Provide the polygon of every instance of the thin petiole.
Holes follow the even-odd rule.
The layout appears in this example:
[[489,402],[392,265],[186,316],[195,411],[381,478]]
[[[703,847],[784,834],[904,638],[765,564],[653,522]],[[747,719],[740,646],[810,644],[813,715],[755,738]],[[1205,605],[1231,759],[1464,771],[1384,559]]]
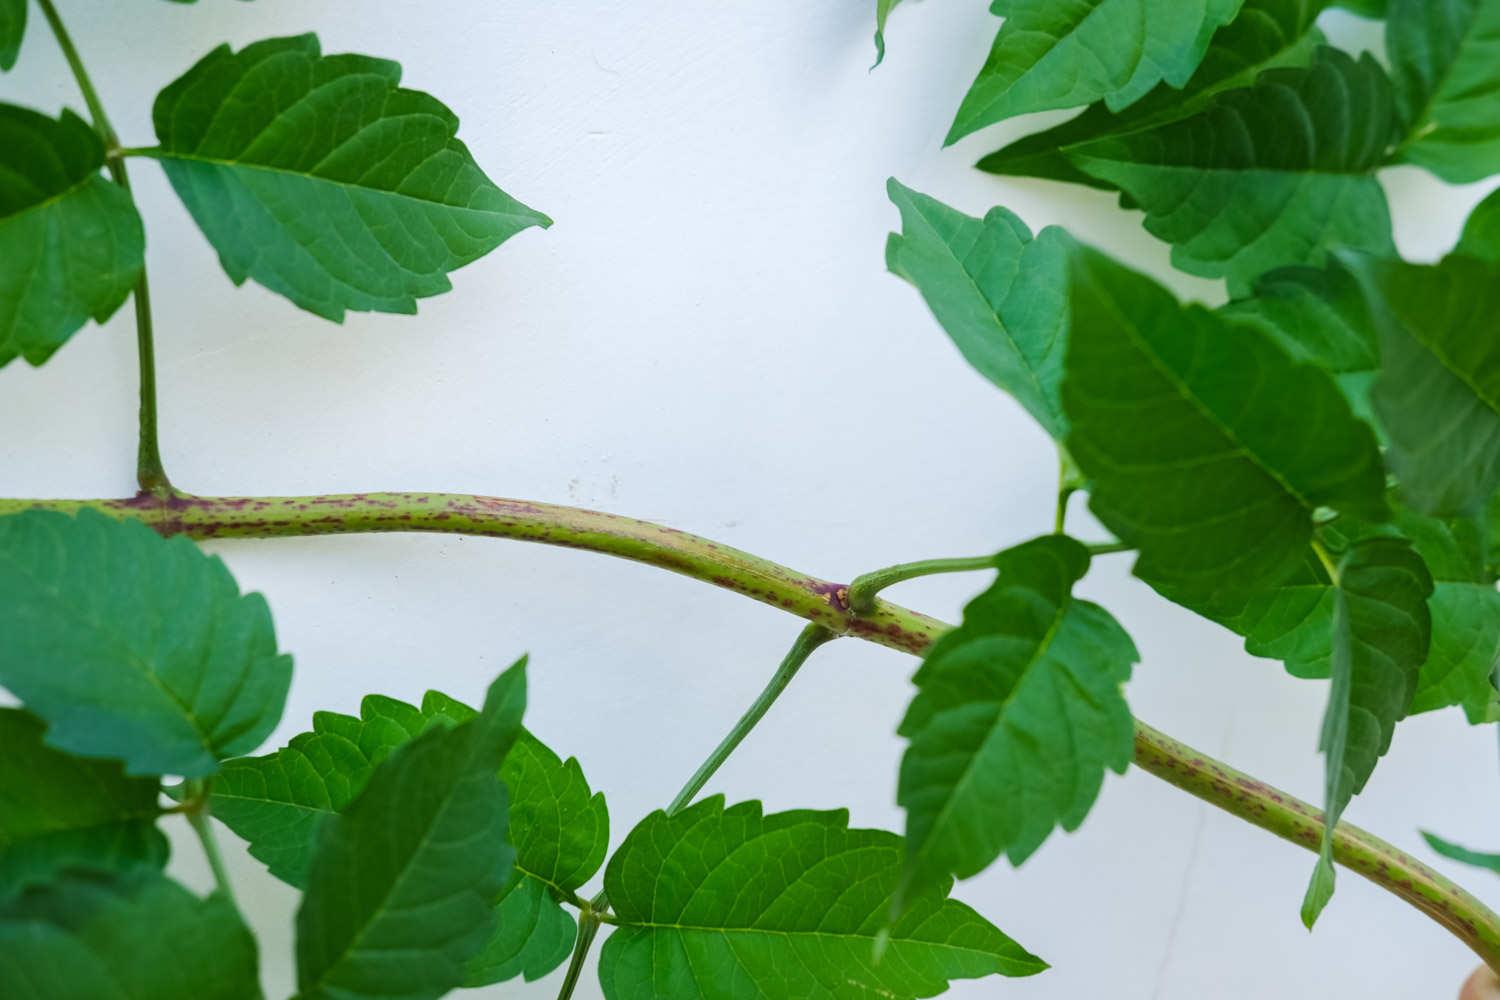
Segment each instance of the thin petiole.
[[1103,543],[1092,543],[1087,545],[1090,554],[1095,556],[1130,552],[1135,551],[1135,547],[1128,543],[1117,541]]
[[981,571],[994,568],[994,556],[978,556],[926,560],[900,564],[873,571],[857,577],[848,587],[847,602],[850,610],[856,614],[867,614],[874,610],[876,598],[879,592],[900,582],[931,575]]
[[[169,496],[173,491],[161,461],[157,427],[157,398],[152,317],[147,277],[144,266],[133,294],[137,333],[140,390],[137,477],[141,492]],[[62,51],[87,105],[96,131],[107,150],[118,150],[118,139],[98,93],[68,32],[52,0],[36,0]],[[107,156],[106,165],[112,180],[128,193],[132,194],[129,178],[122,159],[117,156]]]
[[1337,563],[1325,546],[1315,538],[1311,543],[1313,549],[1328,575],[1330,580],[1336,588],[1339,584],[1340,576]]
[[231,903],[237,906],[235,894],[215,838],[207,805],[210,785],[204,781],[192,781],[187,788],[182,812],[198,839],[206,857],[218,888]]

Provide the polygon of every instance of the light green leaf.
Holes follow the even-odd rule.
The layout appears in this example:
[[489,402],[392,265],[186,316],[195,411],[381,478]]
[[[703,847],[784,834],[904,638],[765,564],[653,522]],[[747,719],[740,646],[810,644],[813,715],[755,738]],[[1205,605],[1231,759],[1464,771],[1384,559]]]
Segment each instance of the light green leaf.
[[903,233],[889,235],[885,254],[889,270],[914,284],[967,361],[993,383],[1013,396],[1056,439],[1067,433],[1059,396],[1065,341],[1066,238],[1059,229],[1046,229],[1035,239],[1020,218],[996,206],[980,221],[891,180],[888,184],[889,195],[902,214]]
[[1330,249],[1344,247],[1394,255],[1387,202],[1373,173],[1384,158],[1393,133],[1394,111],[1390,86],[1380,66],[1368,55],[1357,61],[1336,49],[1322,48],[1311,68],[1272,70],[1261,75],[1253,87],[1222,93],[1195,116],[1065,149],[1074,167],[1120,190],[1146,213],[1145,226],[1152,234],[1173,245],[1173,264],[1194,275],[1227,278],[1234,293],[1244,293],[1260,275],[1284,266],[1322,264]]
[[103,322],[125,301],[143,268],[144,238],[140,221],[129,194],[98,174],[105,162],[102,141],[82,119],[67,110],[56,120],[23,108],[0,104],[0,366],[18,357],[40,366],[91,318]]
[[8,71],[13,67],[18,57],[20,47],[25,31],[29,0],[0,0],[0,71]]
[[1003,853],[1020,866],[1057,827],[1076,830],[1094,803],[1107,769],[1123,773],[1133,757],[1134,721],[1121,691],[1139,657],[1129,637],[1102,607],[1072,599],[1072,587],[1087,571],[1090,556],[1083,544],[1056,534],[1008,550],[997,557],[998,581],[966,607],[962,624],[935,643],[915,676],[918,690],[900,730],[910,741],[901,766],[898,800],[908,813],[906,843],[917,884],[975,875]]
[[315,35],[256,42],[235,54],[225,45],[213,51],[158,96],[153,115],[167,176],[237,285],[251,278],[313,313],[339,322],[346,310],[414,313],[417,299],[449,290],[447,273],[483,256],[516,233],[551,221],[507,196],[486,177],[456,134],[459,120],[447,107],[425,93],[399,88],[400,69],[397,63],[358,55],[322,56]]
[[0,900],[8,897],[28,885],[47,881],[64,868],[122,870],[137,867],[163,868],[168,854],[167,841],[154,824],[159,813],[157,780],[126,777],[118,763],[79,758],[48,748],[43,741],[44,724],[26,711],[0,708]]
[[901,0],[876,0],[876,28],[874,39],[877,55],[875,62],[871,68],[878,67],[885,57],[886,47],[884,34],[887,21],[890,13]]
[[1465,848],[1424,831],[1422,835],[1432,849],[1439,854],[1452,860],[1500,873],[1500,853],[1492,853],[1480,852]]
[[1313,530],[1313,512],[1321,506],[1380,519],[1384,514],[1384,474],[1373,434],[1356,418],[1326,372],[1293,362],[1270,338],[1196,305],[1181,306],[1158,284],[1082,246],[1073,255],[1071,284],[1072,318],[1063,401],[1072,425],[1067,448],[1091,482],[1091,509],[1119,538],[1141,550],[1135,572],[1165,595],[1191,607],[1237,604],[1284,581],[1302,564]]
[[514,851],[507,839],[507,795],[497,773],[520,731],[526,688],[524,659],[499,678],[490,688],[483,710],[474,719],[456,726],[436,725],[382,760],[351,804],[322,823],[297,921],[298,996],[304,1000],[402,997],[407,1000],[438,997],[464,983],[466,963],[482,948],[495,927],[495,905],[510,878]]
[[216,772],[219,760],[253,750],[278,723],[291,677],[291,657],[278,654],[269,610],[259,594],[241,595],[226,566],[181,535],[166,541],[137,521],[115,521],[85,509],[75,519],[59,513],[32,511],[0,519],[0,665],[0,682],[48,724],[47,743],[74,754],[123,760],[128,774],[200,776]]
[[716,795],[671,816],[655,811],[631,832],[607,865],[605,887],[621,925],[605,942],[598,970],[608,1000],[758,1000],[763,997],[795,997],[801,1000],[854,1000],[874,996],[895,1000],[935,996],[952,980],[990,975],[1027,976],[1044,970],[1042,963],[964,904],[945,898],[950,882],[907,897],[903,916],[891,927],[888,922],[904,864],[901,837],[881,831],[848,829],[846,812],[793,811],[764,816],[758,801],[729,807]]
[[1427,657],[1431,626],[1427,603],[1434,585],[1420,556],[1404,541],[1379,537],[1355,543],[1340,561],[1334,607],[1332,681],[1319,747],[1326,756],[1325,825],[1320,857],[1302,906],[1302,920],[1310,929],[1334,892],[1333,829],[1352,797],[1362,790],[1390,744],[1396,722],[1407,713],[1422,663]]
[[1448,182],[1458,184],[1479,181],[1500,170],[1500,0],[1390,0],[1387,43],[1406,138],[1393,157],[1395,161],[1422,166]]
[[1349,263],[1362,282],[1379,330],[1383,364],[1372,391],[1373,404],[1388,443],[1387,462],[1401,483],[1403,497],[1413,508],[1436,517],[1477,513],[1500,485],[1500,338],[1496,338],[1493,317],[1500,314],[1500,265],[1454,254],[1436,266],[1412,265],[1396,260],[1352,256]]
[[[435,691],[429,691],[420,709],[391,698],[370,695],[363,700],[360,718],[325,712],[316,713],[312,731],[294,737],[288,746],[270,755],[227,761],[213,788],[213,814],[248,843],[250,852],[285,882],[304,889],[318,828],[327,816],[345,808],[363,788],[374,766],[396,749],[435,725],[454,725],[474,717],[473,710]],[[531,981],[555,969],[568,955],[577,929],[574,920],[559,906],[558,895],[575,892],[598,871],[608,846],[608,816],[603,794],[592,793],[576,759],[563,760],[524,729],[498,772],[510,794],[509,836],[516,850],[513,873],[500,898],[496,928],[482,952],[470,962],[467,985],[481,985],[524,975]]]
[[54,882],[32,888],[0,906],[0,996],[14,1000],[260,1000],[256,943],[228,898],[216,893],[202,900],[153,870],[136,870],[123,874],[71,872]]
[[1500,188],[1482,201],[1470,215],[1455,253],[1495,263],[1500,265]]
[[1181,90],[1163,82],[1140,100],[1117,114],[1101,103],[1093,105],[1078,116],[1052,128],[1031,134],[980,160],[977,168],[1001,175],[1028,176],[1112,189],[1112,185],[1075,167],[1065,151],[1070,147],[1098,141],[1191,116],[1205,109],[1219,93],[1251,85],[1261,73],[1272,68],[1308,66],[1324,37],[1315,27],[1316,17],[1327,4],[1324,0],[1246,0],[1238,18],[1215,34],[1199,68]]
[[1216,30],[1233,20],[1244,0],[1082,0],[1064,4],[1051,0],[992,0],[991,13],[1005,18],[982,70],[963,101],[947,139],[948,144],[984,126],[1024,113],[1086,105],[1100,99],[1116,112],[1138,100],[1163,81],[1176,88],[1185,86],[1202,60]]

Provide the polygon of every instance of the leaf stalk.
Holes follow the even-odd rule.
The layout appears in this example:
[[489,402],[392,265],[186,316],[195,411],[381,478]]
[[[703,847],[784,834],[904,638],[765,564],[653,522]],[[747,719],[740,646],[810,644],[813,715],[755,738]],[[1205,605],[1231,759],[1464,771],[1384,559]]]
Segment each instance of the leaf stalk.
[[876,570],[858,577],[849,584],[847,603],[854,614],[867,614],[875,610],[877,594],[881,591],[900,582],[931,575],[981,571],[994,568],[995,560],[993,554],[988,556],[935,559],[904,563]]

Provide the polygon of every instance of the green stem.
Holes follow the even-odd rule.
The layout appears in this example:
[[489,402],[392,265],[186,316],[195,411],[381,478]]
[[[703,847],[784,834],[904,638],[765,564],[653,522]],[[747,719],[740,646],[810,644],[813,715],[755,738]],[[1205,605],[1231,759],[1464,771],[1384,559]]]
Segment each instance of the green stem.
[[601,921],[591,909],[585,908],[579,915],[577,937],[565,978],[558,993],[558,1000],[570,1000],[581,978],[584,963],[599,929]]
[[668,816],[674,815],[690,804],[696,796],[765,715],[791,682],[802,666],[816,649],[838,636],[822,625],[810,624],[803,629],[764,689],[743,715],[693,774],[665,810]]
[[[920,656],[949,625],[878,599],[870,615],[855,615],[848,609],[846,588],[690,534],[615,515],[532,502],[456,494],[376,493],[339,496],[225,498],[145,495],[119,500],[0,500],[0,516],[36,508],[75,513],[86,509],[119,519],[136,519],[166,534],[181,532],[195,538],[259,538],[371,532],[437,532],[515,539],[588,550],[657,566],[734,591],[787,611],[839,635],[851,635]],[[1316,852],[1324,824],[1318,810],[1137,722],[1134,760],[1138,767],[1209,803]],[[1408,854],[1342,822],[1334,830],[1335,859],[1440,922],[1496,970],[1500,970],[1500,916]]]
[[1312,548],[1328,575],[1330,581],[1336,588],[1339,584],[1340,576],[1336,560],[1322,543],[1314,538],[1311,543]]
[[237,905],[231,881],[217,844],[208,810],[209,786],[207,781],[196,780],[189,782],[186,789],[183,814],[196,835],[204,852],[218,888],[231,903]]
[[895,565],[870,572],[857,577],[848,587],[847,604],[855,614],[864,614],[874,610],[876,603],[876,595],[881,591],[900,582],[931,575],[979,571],[995,568],[995,556],[965,557],[925,560]]
[[1135,547],[1128,543],[1116,541],[1105,543],[1094,543],[1087,546],[1090,554],[1095,556],[1119,553],[1133,552]]
[[[136,320],[140,391],[137,471],[139,487],[146,492],[169,494],[172,488],[164,469],[159,449],[153,327],[148,281],[144,266],[133,293],[134,310]],[[87,105],[96,131],[109,155],[105,162],[112,180],[134,198],[125,164],[114,153],[118,147],[118,139],[98,93],[52,0],[37,1],[63,53]]]

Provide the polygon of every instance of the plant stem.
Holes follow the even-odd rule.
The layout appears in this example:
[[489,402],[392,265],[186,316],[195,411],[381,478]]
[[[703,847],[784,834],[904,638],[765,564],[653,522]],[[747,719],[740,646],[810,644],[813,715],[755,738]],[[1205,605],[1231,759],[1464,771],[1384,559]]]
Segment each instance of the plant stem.
[[[139,432],[137,462],[138,483],[142,491],[167,494],[173,491],[160,456],[157,426],[157,401],[153,328],[148,281],[144,265],[133,293],[139,365]],[[67,61],[88,108],[95,129],[107,151],[106,165],[113,181],[134,198],[124,162],[112,153],[118,149],[119,141],[97,91],[67,30],[52,0],[37,1]]]
[[857,614],[865,614],[875,609],[877,593],[895,584],[919,577],[941,574],[981,571],[995,568],[995,556],[982,556],[924,560],[890,566],[861,575],[849,584],[847,602],[851,611]]
[[690,803],[765,715],[816,649],[838,636],[822,625],[810,624],[803,629],[764,689],[743,715],[694,773],[665,810],[668,816],[674,815]]
[[208,812],[209,786],[206,781],[195,780],[188,783],[185,793],[183,814],[196,835],[204,852],[218,888],[231,903],[238,906],[228,873],[219,850]]
[[585,960],[600,927],[600,921],[595,913],[586,907],[579,915],[577,935],[574,948],[565,977],[558,994],[558,1000],[570,1000],[580,980]]
[[1314,538],[1311,543],[1312,548],[1328,575],[1330,581],[1335,587],[1339,586],[1340,575],[1336,561],[1324,545]]
[[1090,554],[1095,556],[1129,552],[1134,551],[1134,546],[1128,543],[1116,541],[1105,543],[1094,543],[1087,546]]
[[[258,538],[370,532],[439,532],[515,539],[589,550],[664,568],[740,593],[799,616],[836,634],[857,636],[888,647],[921,655],[949,625],[878,599],[871,615],[855,615],[847,608],[847,588],[689,534],[621,516],[539,503],[455,494],[373,493],[339,496],[225,498],[145,495],[119,500],[0,500],[0,516],[35,508],[73,513],[90,510],[121,519],[139,520],[166,534],[181,532],[196,538]],[[1137,722],[1134,763],[1144,770],[1209,803],[1316,852],[1323,829],[1320,811]],[[1340,822],[1334,833],[1335,859],[1435,919],[1473,949],[1490,966],[1500,972],[1500,915],[1409,855],[1359,829]]]

